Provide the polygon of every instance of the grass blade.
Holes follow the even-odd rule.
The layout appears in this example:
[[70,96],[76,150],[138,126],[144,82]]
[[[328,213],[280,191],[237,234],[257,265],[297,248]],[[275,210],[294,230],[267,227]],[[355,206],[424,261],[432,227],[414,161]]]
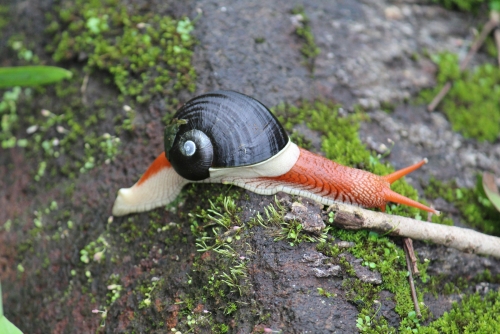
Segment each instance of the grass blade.
[[71,72],[60,67],[48,66],[21,66],[17,67],[0,67],[0,88],[8,88],[16,86],[32,86],[43,85],[57,82],[67,78],[71,78],[72,74]]

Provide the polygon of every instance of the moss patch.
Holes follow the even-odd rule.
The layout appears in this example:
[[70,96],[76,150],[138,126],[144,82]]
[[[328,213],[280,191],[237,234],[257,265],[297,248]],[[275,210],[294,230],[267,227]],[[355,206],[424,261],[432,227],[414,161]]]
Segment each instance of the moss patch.
[[[46,49],[53,54],[53,59],[58,62],[77,59],[84,60],[84,69],[72,67],[73,79],[47,88],[23,89],[16,88],[4,93],[0,106],[1,127],[0,142],[3,148],[23,147],[37,162],[33,167],[33,179],[40,182],[59,174],[72,178],[86,172],[103,163],[111,163],[119,152],[121,134],[134,131],[135,106],[123,106],[123,102],[131,97],[140,103],[154,98],[168,98],[167,105],[178,104],[175,92],[184,89],[193,90],[196,75],[190,63],[194,41],[190,34],[194,27],[188,18],[176,19],[170,17],[149,14],[131,15],[128,8],[116,0],[94,1],[58,2],[54,8],[54,12],[47,14],[48,34],[53,36],[53,42]],[[85,76],[96,70],[106,71],[111,74],[114,82],[122,94],[116,101],[100,92],[92,95],[92,101],[86,101],[87,94],[82,95],[81,90],[87,86]],[[21,64],[37,62],[38,58],[25,46],[26,42],[22,36],[10,36],[9,45],[18,54]],[[29,109],[42,110],[36,113],[22,114],[29,104]]]
[[462,11],[471,11],[476,12],[479,8],[479,7],[487,1],[484,0],[433,0],[434,3],[438,3],[446,8],[451,9],[458,9]]
[[424,101],[430,102],[448,80],[453,82],[452,87],[440,105],[440,109],[446,114],[452,125],[453,130],[461,132],[466,138],[475,138],[482,141],[494,141],[500,136],[500,69],[496,66],[489,64],[482,65],[473,70],[466,70],[460,73],[457,54],[443,53],[431,57],[439,68],[436,88],[422,91],[421,96]]
[[48,18],[52,22],[46,31],[54,35],[54,43],[47,49],[54,53],[53,57],[56,62],[78,58],[87,58],[87,70],[104,70],[112,74],[115,83],[123,95],[135,97],[141,103],[151,99],[154,95],[167,96],[180,89],[187,89],[194,91],[195,72],[190,63],[194,41],[190,34],[193,28],[191,21],[186,17],[179,20],[150,13],[143,15],[130,15],[127,8],[119,0],[91,1],[78,0],[74,3],[62,2]]
[[432,198],[441,197],[447,201],[455,205],[460,212],[466,224],[477,228],[485,233],[500,236],[500,227],[498,223],[500,220],[500,212],[497,211],[486,196],[482,187],[481,177],[478,177],[475,189],[459,188],[455,182],[443,183],[435,179],[431,179],[428,186],[425,190],[426,195]]
[[451,311],[446,313],[439,319],[433,322],[428,327],[421,327],[418,332],[421,333],[430,333],[434,334],[443,333],[496,333],[500,332],[500,291],[493,291],[482,297],[477,294],[467,296],[459,303],[454,303]]
[[304,58],[304,62],[307,67],[311,73],[314,73],[315,58],[320,54],[320,50],[315,43],[315,39],[310,26],[310,22],[304,10],[303,6],[298,6],[291,11],[295,15],[296,21],[297,26],[295,32],[303,41],[303,44],[300,50]]
[[0,38],[2,35],[2,30],[8,23],[8,19],[9,7],[8,7],[4,5],[0,5]]

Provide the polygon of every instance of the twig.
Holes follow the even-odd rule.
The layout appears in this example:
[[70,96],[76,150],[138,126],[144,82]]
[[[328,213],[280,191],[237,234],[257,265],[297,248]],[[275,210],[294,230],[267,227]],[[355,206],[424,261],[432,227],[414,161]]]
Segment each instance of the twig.
[[417,259],[414,252],[413,243],[411,238],[403,238],[404,245],[405,247],[405,251],[407,255],[411,261],[411,269],[412,273],[416,275],[420,275],[417,265]]
[[424,240],[454,248],[467,253],[490,255],[500,259],[500,238],[484,234],[470,229],[424,222],[409,218],[391,215],[379,212],[371,211],[346,204],[340,203],[336,203],[330,206],[330,210],[335,212],[333,224],[342,228],[354,230],[365,229],[374,230],[379,232],[397,236],[409,237],[415,240]]
[[497,58],[499,66],[500,66],[500,29],[497,27],[494,32],[494,36],[497,50]]
[[86,91],[88,83],[89,78],[89,74],[87,73],[84,78],[80,89],[82,96],[82,103],[85,105],[87,105]]
[[416,268],[416,257],[414,262],[410,255],[411,252],[415,258],[414,254],[412,242],[410,238],[405,238],[404,246],[406,257],[407,266],[409,274],[408,278],[410,286],[412,298],[414,304],[414,308],[416,313],[419,318],[421,317],[421,313],[420,308],[418,303],[418,299],[416,294],[416,290],[414,285],[413,274],[412,275],[413,269],[411,263],[414,263]]
[[428,106],[427,108],[429,112],[432,112],[446,95],[449,91],[451,89],[452,85],[450,81],[448,81],[443,87],[438,94],[434,98]]
[[[492,12],[490,19],[484,26],[479,36],[473,44],[470,49],[467,55],[463,60],[460,65],[460,71],[463,71],[467,66],[473,57],[484,42],[486,38],[491,32],[495,28],[497,27],[499,22],[498,15],[494,15],[495,12]],[[428,106],[428,111],[432,112],[446,95],[451,88],[452,83],[448,80],[441,90],[431,102]]]

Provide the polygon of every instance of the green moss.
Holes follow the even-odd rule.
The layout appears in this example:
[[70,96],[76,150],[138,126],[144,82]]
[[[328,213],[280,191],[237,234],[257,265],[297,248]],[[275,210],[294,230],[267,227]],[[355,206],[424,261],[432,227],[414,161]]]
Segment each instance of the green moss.
[[431,0],[435,3],[437,3],[449,9],[458,9],[462,11],[465,11],[470,12],[468,11],[476,12],[479,8],[479,7],[487,1],[483,0]]
[[479,229],[485,233],[500,236],[500,227],[498,223],[500,219],[500,213],[494,207],[485,195],[480,177],[478,177],[477,183],[474,189],[461,188],[457,186],[455,182],[443,183],[432,178],[429,183],[429,185],[425,190],[426,195],[432,198],[436,198],[440,197],[453,204],[460,211],[462,218],[466,224]]
[[418,333],[431,333],[435,334],[442,333],[500,333],[500,291],[493,291],[482,297],[478,294],[467,296],[459,303],[454,303],[451,311],[446,313],[440,318],[430,324],[429,326],[420,328]]
[[52,21],[47,31],[54,36],[54,43],[48,47],[49,51],[54,52],[53,57],[56,62],[73,59],[82,55],[87,55],[87,70],[103,70],[109,72],[113,77],[114,82],[123,95],[134,97],[140,103],[146,102],[156,95],[168,96],[181,89],[187,89],[194,91],[195,72],[191,65],[192,49],[195,43],[190,33],[194,27],[187,16],[179,20],[157,14],[131,15],[127,6],[122,5],[119,0],[95,0],[89,1],[77,0],[75,4],[63,2],[57,7],[58,11],[48,15],[48,19]]
[[5,26],[7,26],[9,19],[8,15],[9,11],[9,7],[5,5],[0,5],[0,38],[2,35],[2,31]]
[[447,81],[453,81],[452,87],[441,103],[439,108],[446,114],[452,125],[453,130],[461,132],[466,138],[475,138],[482,141],[494,141],[500,136],[500,69],[496,66],[489,64],[479,66],[473,70],[466,70],[460,73],[457,54],[443,53],[432,57],[433,61],[438,65],[439,69],[436,88],[421,92],[421,98],[429,103]]
[[303,6],[299,6],[292,10],[292,14],[294,14],[297,19],[297,27],[295,33],[303,40],[303,44],[300,50],[303,56],[306,65],[312,74],[314,70],[315,59],[320,53],[320,49],[316,45],[314,36],[311,29],[309,19],[306,15]]
[[3,149],[15,147],[18,140],[14,135],[15,131],[18,126],[18,120],[17,105],[19,97],[21,93],[21,87],[16,87],[11,90],[4,93],[1,101],[0,99],[0,117],[1,121],[0,142]]

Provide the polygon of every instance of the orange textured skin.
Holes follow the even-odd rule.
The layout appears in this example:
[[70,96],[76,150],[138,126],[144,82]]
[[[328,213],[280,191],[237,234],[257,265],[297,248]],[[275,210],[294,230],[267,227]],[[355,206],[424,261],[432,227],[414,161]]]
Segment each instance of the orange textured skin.
[[405,197],[395,192],[390,189],[390,184],[399,178],[422,166],[425,162],[424,161],[404,169],[404,173],[398,172],[385,176],[379,176],[369,172],[344,166],[323,157],[300,148],[300,156],[296,163],[290,171],[278,177],[274,177],[260,178],[272,181],[276,181],[294,188],[310,192],[322,197],[328,197],[336,201],[351,204],[355,204],[363,207],[372,208],[378,207],[384,212],[386,204],[390,201],[414,207],[431,212],[436,213],[437,211],[422,204]]

